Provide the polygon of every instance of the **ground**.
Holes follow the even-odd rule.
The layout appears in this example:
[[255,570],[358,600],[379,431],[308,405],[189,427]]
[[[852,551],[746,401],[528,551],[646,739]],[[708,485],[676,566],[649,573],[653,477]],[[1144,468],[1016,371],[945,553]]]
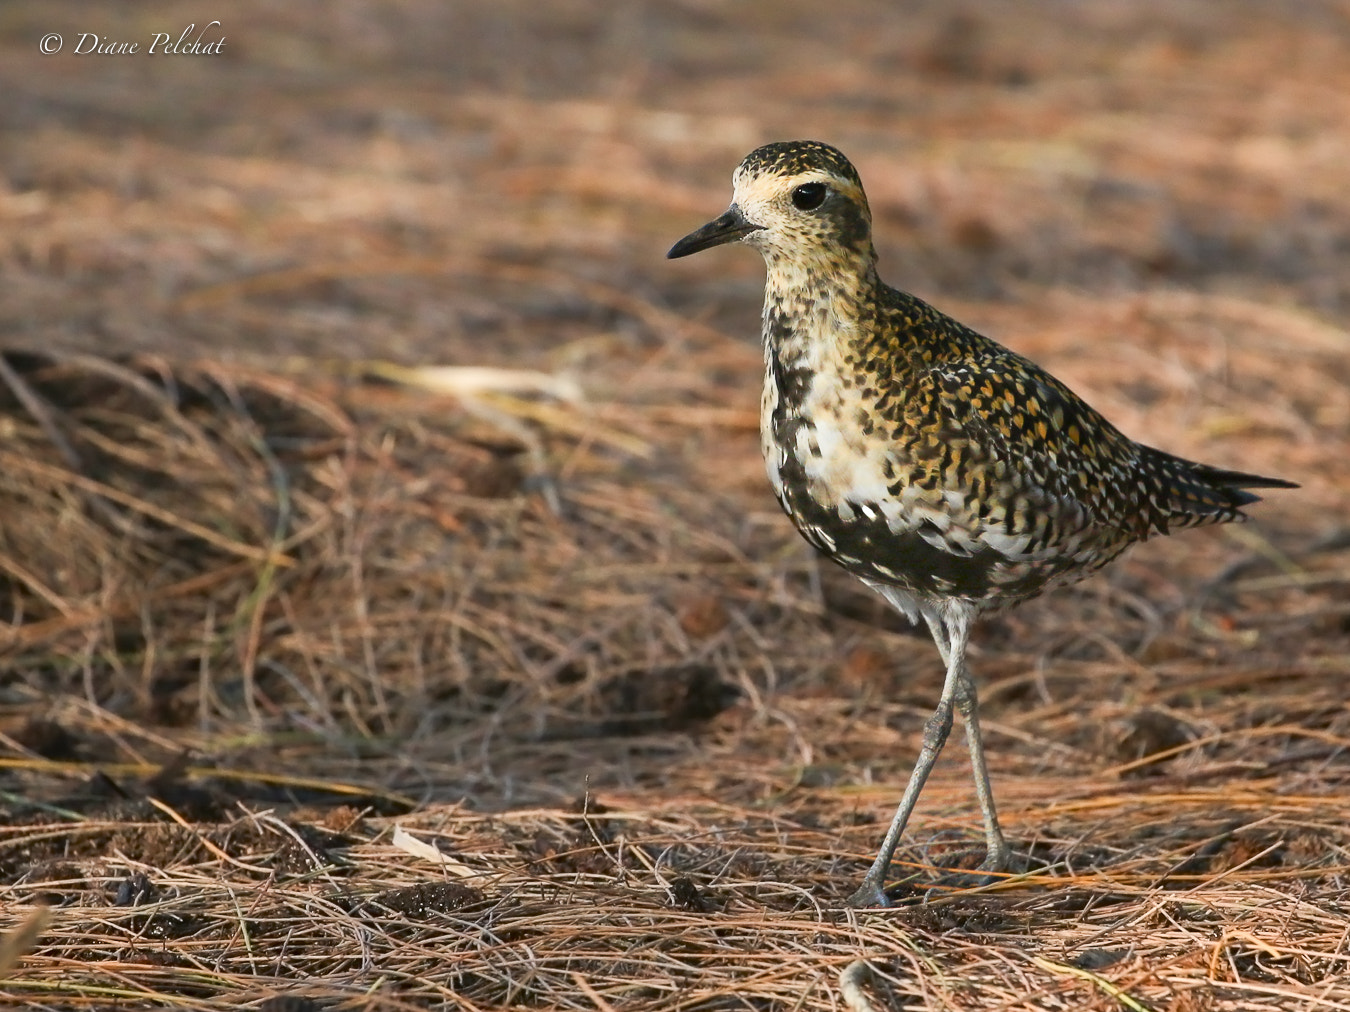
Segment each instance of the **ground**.
[[[0,328],[0,1000],[29,1008],[1114,1009],[1350,1009],[1350,522],[1350,8],[1331,2],[905,4],[460,2],[102,5],[10,2],[0,14]],[[968,863],[981,835],[962,749],[943,755],[902,848],[889,911],[844,909],[890,817],[942,678],[932,643],[808,549],[777,511],[757,455],[759,257],[735,247],[667,263],[668,245],[727,206],[732,168],[756,144],[794,136],[833,141],[857,162],[873,205],[884,276],[1050,368],[1133,437],[1206,462],[1300,481],[1252,508],[1253,523],[1150,541],[1094,580],[981,623],[971,649],[1004,828],[1033,871],[981,889],[932,888],[938,867]],[[220,54],[145,52],[155,35],[193,26]]]

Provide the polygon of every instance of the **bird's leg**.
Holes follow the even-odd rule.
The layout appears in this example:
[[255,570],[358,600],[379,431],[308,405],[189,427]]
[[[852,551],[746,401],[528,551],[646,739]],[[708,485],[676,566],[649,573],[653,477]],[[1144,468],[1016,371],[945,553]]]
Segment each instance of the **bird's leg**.
[[[963,720],[975,783],[976,791],[983,815],[986,839],[986,856],[981,865],[981,871],[996,872],[1006,870],[1010,863],[1011,854],[998,822],[996,809],[989,780],[978,715],[978,699],[975,683],[964,660],[967,636],[961,635],[958,648],[961,654],[960,669],[955,697],[955,705]],[[953,640],[949,639],[946,627],[938,614],[925,611],[924,616],[945,663],[950,663]]]
[[[848,899],[849,906],[860,907],[885,906],[889,905],[884,893],[885,879],[900,838],[930,772],[949,735],[953,720],[953,703],[961,677],[965,639],[968,634],[968,619],[963,616],[954,621],[950,641],[946,631],[939,637],[937,630],[933,633],[939,649],[947,659],[946,677],[937,707],[926,723],[919,755],[906,788],[875,860],[858,888]],[[961,650],[954,653],[951,648],[959,641]]]
[[955,703],[964,723],[977,795],[983,816],[986,839],[986,856],[980,867],[983,872],[998,872],[1006,870],[1010,864],[1011,852],[1000,827],[990,785],[978,716],[978,706],[976,686],[962,659],[955,694]]
[[950,663],[950,642],[946,628],[938,613],[925,609],[922,614],[945,666]]

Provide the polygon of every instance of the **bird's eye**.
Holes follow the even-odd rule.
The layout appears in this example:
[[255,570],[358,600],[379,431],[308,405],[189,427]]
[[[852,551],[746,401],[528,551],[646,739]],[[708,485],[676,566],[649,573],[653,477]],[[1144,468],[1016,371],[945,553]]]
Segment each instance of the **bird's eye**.
[[824,201],[828,191],[826,185],[822,183],[805,183],[794,188],[791,194],[791,200],[795,208],[804,211],[811,211],[819,208]]

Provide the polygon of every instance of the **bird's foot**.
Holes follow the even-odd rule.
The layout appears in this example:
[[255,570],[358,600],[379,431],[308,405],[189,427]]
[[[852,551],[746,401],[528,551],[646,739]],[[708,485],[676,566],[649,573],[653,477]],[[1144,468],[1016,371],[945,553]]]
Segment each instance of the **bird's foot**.
[[997,846],[990,846],[979,865],[969,870],[965,870],[959,853],[946,863],[943,872],[934,884],[938,891],[971,889],[988,886],[1026,872],[1028,868],[1027,856],[1015,854],[1007,844],[1000,839]]
[[856,909],[883,908],[892,906],[880,884],[872,881],[870,876],[845,900],[848,906]]
[[[950,853],[941,860],[928,865],[935,874],[925,881],[918,874],[893,884],[892,889],[906,897],[898,902],[920,902],[932,896],[988,886],[1028,871],[1028,856],[1014,853],[1004,841],[1001,845],[987,849],[979,866],[968,867],[976,852],[967,850]],[[848,906],[861,909],[891,907],[897,903],[886,895],[884,879],[869,872],[860,885],[846,900]]]
[[987,843],[985,856],[977,870],[995,877],[1001,873],[1019,873],[1026,871],[1027,861],[1024,856],[1015,855],[1000,833],[996,832]]

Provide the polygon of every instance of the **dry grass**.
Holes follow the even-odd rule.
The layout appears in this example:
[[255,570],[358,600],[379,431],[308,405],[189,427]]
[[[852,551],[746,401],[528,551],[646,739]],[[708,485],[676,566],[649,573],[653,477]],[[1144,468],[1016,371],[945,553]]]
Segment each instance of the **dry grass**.
[[[861,6],[618,6],[601,16],[565,4],[348,7],[234,5],[235,57],[212,66],[39,60],[30,41],[77,21],[75,4],[15,5],[0,28],[17,57],[0,68],[9,107],[0,206],[7,342],[0,373],[0,1000],[30,1008],[1107,1009],[1350,1009],[1350,523],[1350,203],[1342,179],[1350,147],[1350,26],[1336,5],[1049,5],[1029,0],[975,15],[919,3],[902,27]],[[939,764],[902,853],[893,911],[843,910],[888,817],[941,680],[935,650],[850,580],[812,557],[773,506],[756,453],[755,258],[727,250],[672,267],[659,259],[669,242],[725,205],[730,167],[755,142],[786,135],[822,135],[856,155],[875,208],[886,274],[1048,365],[1132,434],[1192,457],[1303,481],[1255,509],[1257,523],[1146,544],[1094,582],[983,623],[972,649],[1004,826],[1034,871],[979,890],[933,889],[932,868],[967,864],[979,822],[958,749]],[[99,28],[130,35],[201,14],[168,2]]]

